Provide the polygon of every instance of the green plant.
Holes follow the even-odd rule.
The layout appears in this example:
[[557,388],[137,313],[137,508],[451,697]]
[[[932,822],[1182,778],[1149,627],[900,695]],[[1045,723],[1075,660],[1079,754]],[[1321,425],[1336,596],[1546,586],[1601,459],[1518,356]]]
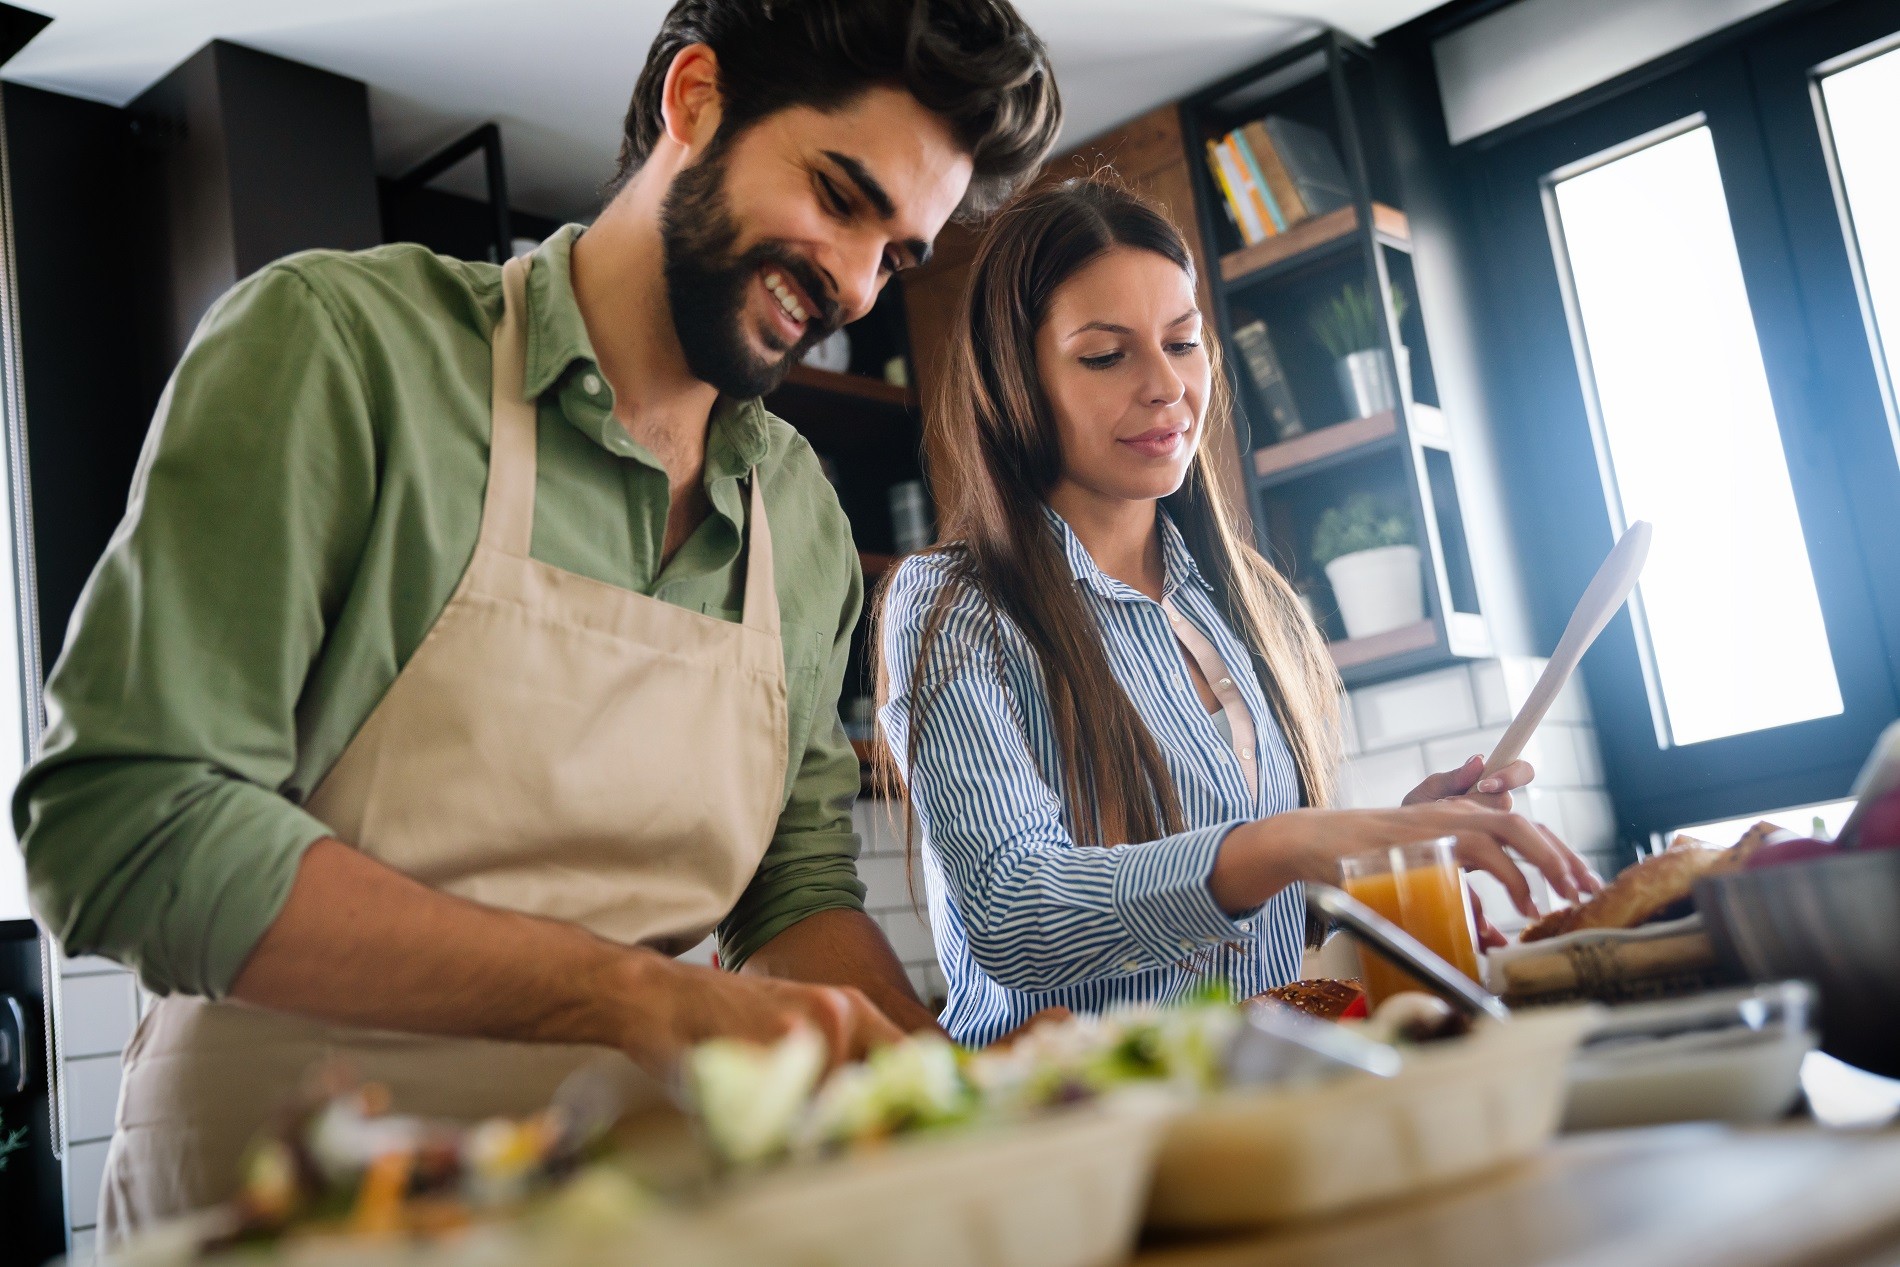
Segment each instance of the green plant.
[[1413,533],[1408,517],[1371,493],[1359,492],[1348,497],[1343,504],[1329,508],[1321,514],[1314,531],[1312,557],[1321,568],[1341,557],[1370,549],[1413,543]]
[[26,1147],[27,1128],[23,1126],[9,1132],[0,1131],[0,1171],[5,1169],[9,1155],[18,1151],[23,1151]]
[[[1309,321],[1310,328],[1327,351],[1336,359],[1380,346],[1384,315],[1372,296],[1372,286],[1368,284],[1347,284],[1339,295],[1326,302]],[[1406,299],[1395,284],[1389,290],[1394,322],[1401,320],[1406,310]]]

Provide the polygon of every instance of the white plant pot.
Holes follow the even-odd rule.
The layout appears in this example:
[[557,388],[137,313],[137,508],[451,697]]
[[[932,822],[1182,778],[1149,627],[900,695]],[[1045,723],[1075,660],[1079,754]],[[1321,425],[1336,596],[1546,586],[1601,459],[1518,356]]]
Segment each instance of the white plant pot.
[[1364,638],[1417,623],[1424,618],[1424,608],[1419,548],[1413,545],[1395,545],[1356,552],[1333,560],[1324,569],[1331,585],[1349,638]]
[[[1351,417],[1363,418],[1396,409],[1396,400],[1390,375],[1386,372],[1383,351],[1378,347],[1354,352],[1336,361],[1336,375],[1339,387]],[[1410,398],[1411,384],[1409,349],[1402,345],[1394,349],[1399,379],[1404,396]]]

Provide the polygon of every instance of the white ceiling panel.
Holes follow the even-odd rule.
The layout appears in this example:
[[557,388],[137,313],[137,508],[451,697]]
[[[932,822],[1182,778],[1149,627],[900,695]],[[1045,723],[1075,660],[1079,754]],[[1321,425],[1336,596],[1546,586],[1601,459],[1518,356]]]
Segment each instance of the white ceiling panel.
[[[590,211],[611,168],[628,95],[669,0],[169,0],[28,0],[55,21],[5,67],[4,78],[122,106],[211,39],[223,38],[365,81],[370,89],[379,170],[396,175],[479,123],[496,120],[503,131],[512,201],[522,208],[561,218]],[[1315,19],[1368,39],[1435,6],[1436,0],[1314,0],[1272,7],[1248,0],[1019,0],[1019,9],[1048,43],[1069,111],[1064,141],[1078,141],[1256,60],[1299,37]],[[473,163],[462,187],[478,193]]]

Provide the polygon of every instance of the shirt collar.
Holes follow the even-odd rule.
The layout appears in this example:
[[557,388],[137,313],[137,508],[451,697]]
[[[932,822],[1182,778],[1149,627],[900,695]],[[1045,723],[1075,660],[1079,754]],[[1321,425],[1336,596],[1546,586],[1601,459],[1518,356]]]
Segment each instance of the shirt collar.
[[[1045,503],[1044,510],[1062,548],[1071,571],[1076,580],[1106,598],[1118,601],[1128,601],[1144,598],[1139,592],[1103,572],[1064,518]],[[1192,582],[1204,590],[1211,591],[1172,517],[1164,510],[1158,510],[1157,516],[1161,535],[1164,569],[1163,598],[1171,598],[1181,585]]]
[[[571,248],[586,226],[568,223],[535,249],[525,288],[527,341],[523,392],[536,400],[565,379],[568,385],[559,396],[563,412],[574,425],[611,452],[650,461],[653,457],[630,440],[612,416],[612,389],[606,385],[573,290],[571,267]],[[708,438],[706,478],[709,489],[718,480],[738,478],[764,458],[769,445],[769,416],[758,398],[734,400],[721,396],[713,409]],[[589,394],[580,385],[592,376],[599,389]]]

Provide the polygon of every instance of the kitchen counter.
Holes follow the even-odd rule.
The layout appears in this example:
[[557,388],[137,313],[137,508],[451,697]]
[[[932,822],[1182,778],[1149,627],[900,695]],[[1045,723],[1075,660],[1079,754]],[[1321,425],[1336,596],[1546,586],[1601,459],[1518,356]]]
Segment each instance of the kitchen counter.
[[1146,1244],[1130,1267],[1531,1267],[1765,1267],[1814,1262],[1836,1267],[1891,1267],[1900,1262],[1900,1128],[1866,1131],[1833,1130],[1802,1121],[1754,1130],[1698,1124],[1561,1136],[1543,1156],[1467,1184],[1382,1207],[1235,1237]]

